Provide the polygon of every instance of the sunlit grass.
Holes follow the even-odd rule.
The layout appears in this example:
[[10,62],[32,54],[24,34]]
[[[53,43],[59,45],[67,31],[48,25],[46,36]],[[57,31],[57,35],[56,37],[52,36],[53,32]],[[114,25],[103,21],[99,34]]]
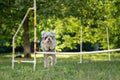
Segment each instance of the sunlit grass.
[[[82,64],[78,64],[79,60],[79,55],[57,55],[57,65],[53,67],[49,67],[48,69],[44,69],[43,62],[43,55],[39,54],[37,54],[37,61],[36,70],[34,73],[33,68],[33,64],[25,63],[23,64],[22,62],[21,64],[15,63],[15,68],[13,71],[11,68],[11,54],[3,55],[5,54],[0,54],[0,80],[119,80],[120,78],[119,73],[120,75],[120,65],[119,67],[120,61],[120,54],[118,53],[111,53],[111,60],[113,61],[108,61],[108,54],[106,53],[102,54],[87,54],[83,55],[83,62]],[[33,58],[30,59],[33,60]],[[34,55],[33,53],[32,56]]]

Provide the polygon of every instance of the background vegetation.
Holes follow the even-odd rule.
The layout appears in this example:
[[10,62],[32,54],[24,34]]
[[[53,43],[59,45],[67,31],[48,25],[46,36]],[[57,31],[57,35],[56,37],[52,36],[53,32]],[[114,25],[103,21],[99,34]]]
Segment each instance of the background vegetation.
[[[110,44],[110,48],[118,48],[120,45],[119,40],[120,42],[120,27],[119,29],[120,23],[120,1],[118,0],[37,0],[37,26],[38,24],[37,31],[37,41],[41,41],[41,31],[46,30],[44,31],[48,31],[55,30],[56,31],[57,47],[56,46],[57,51],[79,51],[80,45],[79,47],[80,41],[80,28],[82,25],[83,29],[83,44],[88,44],[86,45],[88,51],[91,46],[93,49],[95,44],[99,44],[101,50],[102,49],[107,49],[106,31],[106,27],[108,27],[109,31]],[[29,7],[33,7],[33,0],[3,0],[1,1],[0,2],[0,47],[0,52],[11,52],[11,46],[12,38],[16,31],[20,23],[26,12]],[[29,47],[31,44],[31,51],[33,51],[33,38],[34,33],[33,22],[33,12],[31,11],[28,17],[27,21],[28,21],[27,25],[22,25],[24,26],[19,33],[16,40],[16,51],[22,51],[23,53],[23,46],[26,46],[22,43],[29,42],[30,40]],[[28,32],[29,34],[28,33],[29,40],[25,39],[28,38],[23,36],[24,32]],[[27,29],[27,31],[25,31],[25,26]],[[38,46],[37,49],[39,47],[39,43],[38,42]],[[90,43],[90,46],[88,49],[87,45],[88,47]]]

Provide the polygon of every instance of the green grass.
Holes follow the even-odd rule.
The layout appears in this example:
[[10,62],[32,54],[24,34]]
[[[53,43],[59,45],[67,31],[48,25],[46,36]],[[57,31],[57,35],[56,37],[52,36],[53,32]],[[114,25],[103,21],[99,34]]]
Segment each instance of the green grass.
[[120,54],[118,53],[112,53],[111,56],[112,61],[108,61],[108,55],[106,54],[97,54],[83,55],[83,63],[81,64],[76,63],[79,62],[79,55],[63,55],[57,56],[58,60],[57,61],[57,65],[53,67],[49,67],[48,69],[44,69],[43,64],[43,57],[41,55],[37,57],[37,61],[36,70],[34,73],[33,68],[33,64],[23,63],[25,64],[21,63],[22,64],[15,63],[15,68],[13,71],[11,68],[11,55],[5,55],[1,54],[0,57],[0,80],[120,80],[120,75],[119,77],[120,71]]

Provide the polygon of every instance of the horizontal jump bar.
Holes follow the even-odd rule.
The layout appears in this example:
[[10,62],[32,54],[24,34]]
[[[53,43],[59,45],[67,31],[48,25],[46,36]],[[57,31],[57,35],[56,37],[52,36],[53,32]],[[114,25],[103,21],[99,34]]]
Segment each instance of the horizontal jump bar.
[[18,60],[14,60],[14,62],[18,62],[27,63],[34,63],[34,61],[30,61]]
[[67,54],[87,54],[100,53],[104,53],[111,52],[120,51],[120,48],[116,49],[106,50],[95,51],[83,52],[37,52],[35,53],[46,54],[60,54],[58,55]]

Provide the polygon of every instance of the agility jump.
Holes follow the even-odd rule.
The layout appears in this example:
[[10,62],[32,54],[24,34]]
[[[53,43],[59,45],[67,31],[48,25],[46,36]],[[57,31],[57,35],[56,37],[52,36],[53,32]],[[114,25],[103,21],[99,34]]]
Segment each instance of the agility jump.
[[21,60],[20,62],[27,63],[33,63],[34,64],[33,69],[35,72],[36,62],[36,29],[37,25],[36,18],[36,0],[34,0],[33,8],[28,8],[28,9],[22,21],[15,34],[12,39],[12,69],[14,69],[14,64],[15,62],[19,62],[19,60],[15,60],[14,56],[15,58],[14,53],[15,55],[15,46],[14,48],[15,44],[15,39],[23,24],[26,18],[31,10],[34,10],[34,60],[32,61],[25,61]]
[[14,69],[14,64],[15,62],[19,62],[19,61],[20,60],[15,60],[14,56],[15,58],[14,54],[15,56],[15,46],[14,48],[15,44],[15,41],[16,37],[22,26],[26,18],[31,10],[34,10],[34,60],[30,61],[26,61],[22,60],[20,62],[27,63],[33,63],[33,69],[35,72],[36,66],[36,53],[45,54],[52,54],[61,55],[65,54],[63,55],[68,54],[66,55],[79,54],[80,56],[80,63],[82,63],[82,55],[85,54],[91,54],[95,53],[93,54],[98,53],[109,53],[108,55],[109,61],[111,60],[110,57],[110,53],[109,52],[111,52],[120,51],[120,48],[116,49],[110,49],[109,46],[109,39],[108,32],[108,28],[106,28],[106,32],[107,36],[106,34],[107,38],[108,50],[95,51],[85,52],[82,51],[82,27],[81,25],[80,38],[80,52],[38,52],[36,49],[36,32],[37,28],[36,15],[36,0],[34,0],[34,4],[33,8],[29,8],[26,13],[22,21],[15,34],[12,39],[12,69]]

